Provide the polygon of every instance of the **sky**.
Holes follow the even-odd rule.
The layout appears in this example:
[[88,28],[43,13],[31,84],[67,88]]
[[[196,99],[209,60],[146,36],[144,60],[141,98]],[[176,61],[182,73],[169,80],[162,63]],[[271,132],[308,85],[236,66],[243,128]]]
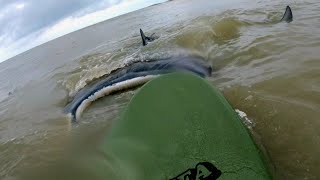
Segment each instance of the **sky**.
[[167,0],[0,0],[0,62],[4,61],[34,47],[69,33],[97,23],[126,13],[130,12],[158,3],[164,2]]

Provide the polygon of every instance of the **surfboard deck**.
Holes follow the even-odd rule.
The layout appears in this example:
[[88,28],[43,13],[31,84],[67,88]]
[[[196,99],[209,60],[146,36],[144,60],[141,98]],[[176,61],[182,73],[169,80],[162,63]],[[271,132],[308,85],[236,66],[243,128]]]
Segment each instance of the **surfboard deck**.
[[201,78],[190,74],[178,73],[173,73],[156,78],[144,85],[132,99],[122,114],[121,118],[116,122],[105,142],[100,148],[107,154],[107,162],[109,169],[105,166],[100,172],[112,179],[134,179],[138,180],[149,179],[202,179],[246,179],[271,179],[258,150],[238,116],[218,90]]

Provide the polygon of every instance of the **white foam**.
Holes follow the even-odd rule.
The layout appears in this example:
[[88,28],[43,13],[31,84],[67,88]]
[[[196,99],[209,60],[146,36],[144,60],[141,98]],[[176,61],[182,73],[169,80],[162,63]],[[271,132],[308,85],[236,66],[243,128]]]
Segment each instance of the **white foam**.
[[247,125],[248,125],[249,128],[251,128],[254,124],[248,117],[246,113],[238,109],[235,109],[235,110],[237,113],[245,123]]
[[114,84],[106,87],[96,92],[83,101],[81,103],[77,109],[76,111],[75,118],[77,120],[78,120],[85,109],[93,102],[100,98],[115,92],[126,89],[135,87],[143,84],[160,75],[148,75],[146,76],[133,78],[128,80],[117,83]]

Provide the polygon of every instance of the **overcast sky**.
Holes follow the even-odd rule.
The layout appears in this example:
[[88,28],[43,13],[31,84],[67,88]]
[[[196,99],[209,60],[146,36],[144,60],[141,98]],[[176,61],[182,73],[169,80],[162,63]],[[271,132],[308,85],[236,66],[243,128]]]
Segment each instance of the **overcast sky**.
[[51,40],[66,34],[93,24],[95,24],[104,20],[158,3],[166,1],[167,0],[0,0],[0,62],[8,59],[27,50]]

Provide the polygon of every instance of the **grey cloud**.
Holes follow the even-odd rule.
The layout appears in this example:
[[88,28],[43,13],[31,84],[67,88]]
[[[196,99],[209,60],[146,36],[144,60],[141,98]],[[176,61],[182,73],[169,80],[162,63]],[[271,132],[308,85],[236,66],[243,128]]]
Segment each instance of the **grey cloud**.
[[13,1],[9,0],[0,0],[0,10],[1,10],[6,7],[10,4],[12,4]]
[[125,0],[103,0],[98,2],[93,6],[89,6],[73,16],[80,16],[91,13],[92,12],[101,10],[107,8],[105,7],[109,7],[113,5],[121,3],[121,2]]
[[[101,9],[116,3],[118,3],[122,0],[57,0],[5,0],[0,2],[0,12],[4,12],[9,9],[9,13],[5,14],[0,20],[0,36],[4,35],[12,40],[21,38],[31,33],[47,27],[55,23],[64,18],[74,14],[78,12],[83,11],[90,12],[101,8]],[[18,3],[25,3],[25,7],[21,10],[17,10],[13,9],[14,4]]]

